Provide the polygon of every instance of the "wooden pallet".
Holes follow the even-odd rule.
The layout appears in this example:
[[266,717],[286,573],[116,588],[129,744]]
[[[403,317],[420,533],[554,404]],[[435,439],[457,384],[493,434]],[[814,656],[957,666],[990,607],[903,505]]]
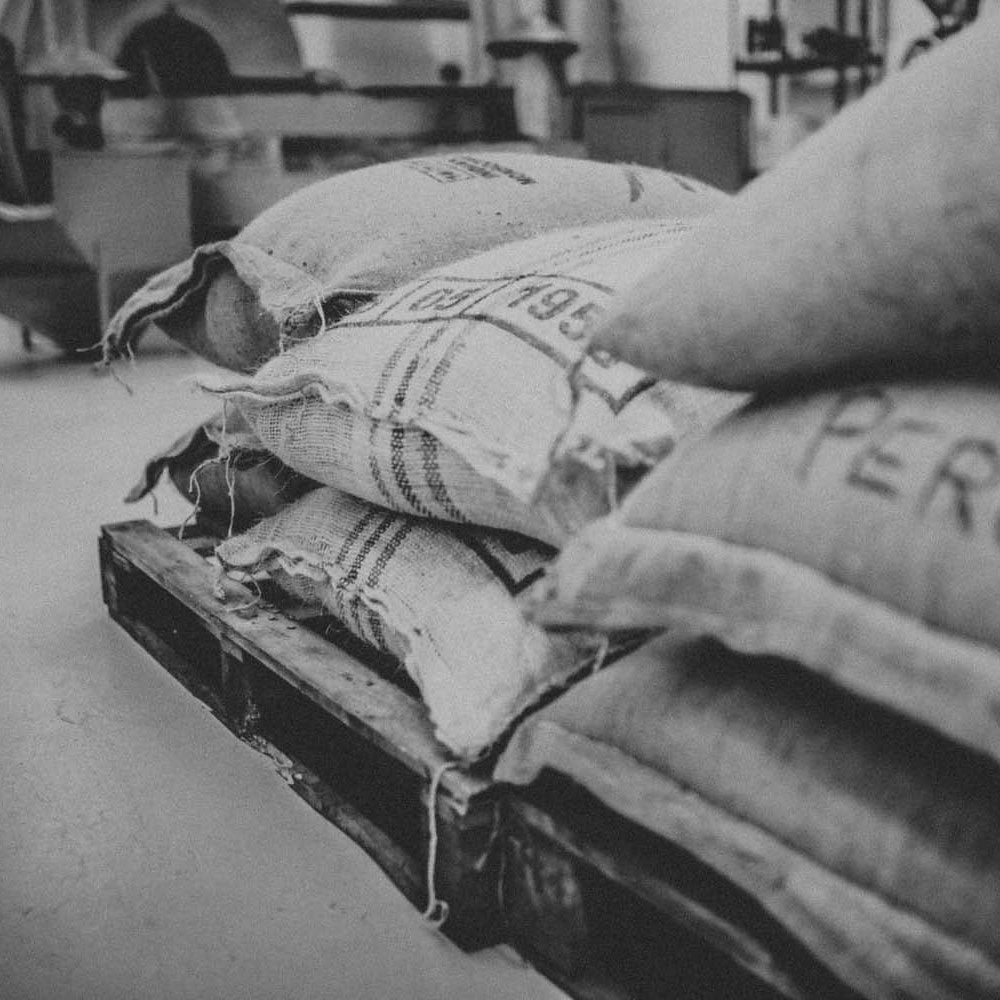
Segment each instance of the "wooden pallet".
[[428,901],[429,797],[434,787],[434,889],[450,910],[442,930],[466,949],[507,941],[569,992],[580,998],[795,1000],[846,1000],[852,996],[745,893],[687,851],[627,822],[568,780],[548,775],[527,791],[498,786],[476,769],[441,768],[452,761],[435,739],[424,707],[396,663],[372,658],[331,617],[276,592],[257,595],[219,575],[209,558],[217,537],[198,528],[182,539],[143,520],[102,527],[100,549],[104,598],[112,617],[236,732],[278,761],[293,788],[366,850],[407,897],[422,909]]
[[[349,639],[321,610],[285,603],[281,610],[231,579],[223,581],[205,556],[213,550],[217,538],[195,532],[182,540],[144,520],[104,526],[99,540],[104,599],[113,618],[238,734],[286,762],[284,769],[296,791],[358,842],[414,904],[423,907],[428,899],[426,868],[430,836],[427,800],[432,778],[451,759],[434,739],[424,706],[412,693],[351,653]],[[499,821],[496,791],[487,780],[468,771],[449,769],[441,774],[436,796],[436,891],[451,908],[445,931],[463,947],[476,947],[500,940],[490,845]]]

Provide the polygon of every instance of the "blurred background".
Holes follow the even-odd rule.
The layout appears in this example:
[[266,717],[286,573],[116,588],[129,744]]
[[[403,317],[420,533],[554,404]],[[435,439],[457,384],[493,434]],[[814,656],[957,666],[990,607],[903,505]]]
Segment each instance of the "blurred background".
[[328,174],[447,145],[492,145],[665,167],[735,192],[870,86],[967,20],[987,3],[942,3],[923,0],[598,0],[440,0],[433,2],[342,3],[319,0],[0,0],[0,312],[27,344],[39,333],[74,351],[93,344],[108,317],[150,274],[186,256],[196,244],[229,237],[281,196]]

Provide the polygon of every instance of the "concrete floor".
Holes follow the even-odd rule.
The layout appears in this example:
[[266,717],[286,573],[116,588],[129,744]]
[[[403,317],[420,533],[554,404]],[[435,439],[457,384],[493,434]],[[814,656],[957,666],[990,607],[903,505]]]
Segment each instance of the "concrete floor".
[[99,524],[136,516],[176,524],[190,508],[167,487],[161,488],[159,517],[148,501],[129,507],[120,502],[149,456],[215,408],[181,379],[207,367],[156,336],[146,338],[135,366],[124,372],[134,394],[39,340],[32,354],[23,351],[17,329],[0,320],[0,411],[2,415],[0,623],[0,999],[7,1000],[297,1000],[555,998],[564,996],[505,948],[466,955],[428,927],[364,853],[289,790],[269,760],[236,739],[107,617],[101,598],[97,557]]

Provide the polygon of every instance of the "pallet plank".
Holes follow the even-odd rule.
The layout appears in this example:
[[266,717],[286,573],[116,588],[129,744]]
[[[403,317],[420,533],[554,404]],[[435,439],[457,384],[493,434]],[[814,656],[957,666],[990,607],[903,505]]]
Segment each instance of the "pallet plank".
[[[425,707],[350,655],[311,632],[280,616],[260,612],[247,616],[256,599],[252,591],[231,579],[219,577],[202,557],[146,520],[104,526],[103,532],[115,554],[134,565],[200,617],[213,635],[226,636],[324,709],[418,773],[429,776],[453,760],[434,738]],[[441,781],[441,792],[459,813],[466,811],[472,799],[488,792],[489,782],[461,770],[446,770]]]

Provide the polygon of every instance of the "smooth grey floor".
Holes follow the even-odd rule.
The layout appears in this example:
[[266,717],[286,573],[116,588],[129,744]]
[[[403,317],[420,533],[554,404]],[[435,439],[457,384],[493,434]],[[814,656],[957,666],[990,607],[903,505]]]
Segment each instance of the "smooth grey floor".
[[141,344],[137,363],[122,371],[133,392],[79,362],[68,362],[45,340],[25,354],[17,330],[0,320],[0,409],[2,413],[0,618],[0,999],[5,1000],[278,1000],[558,998],[563,995],[505,948],[466,955],[430,928],[359,848],[301,801],[284,783],[274,763],[236,739],[107,617],[100,591],[96,543],[100,524],[135,517],[177,524],[190,508],[168,488],[160,488],[158,517],[149,501],[130,507],[121,502],[147,457],[214,410],[214,404],[182,380],[208,366],[154,335]]

